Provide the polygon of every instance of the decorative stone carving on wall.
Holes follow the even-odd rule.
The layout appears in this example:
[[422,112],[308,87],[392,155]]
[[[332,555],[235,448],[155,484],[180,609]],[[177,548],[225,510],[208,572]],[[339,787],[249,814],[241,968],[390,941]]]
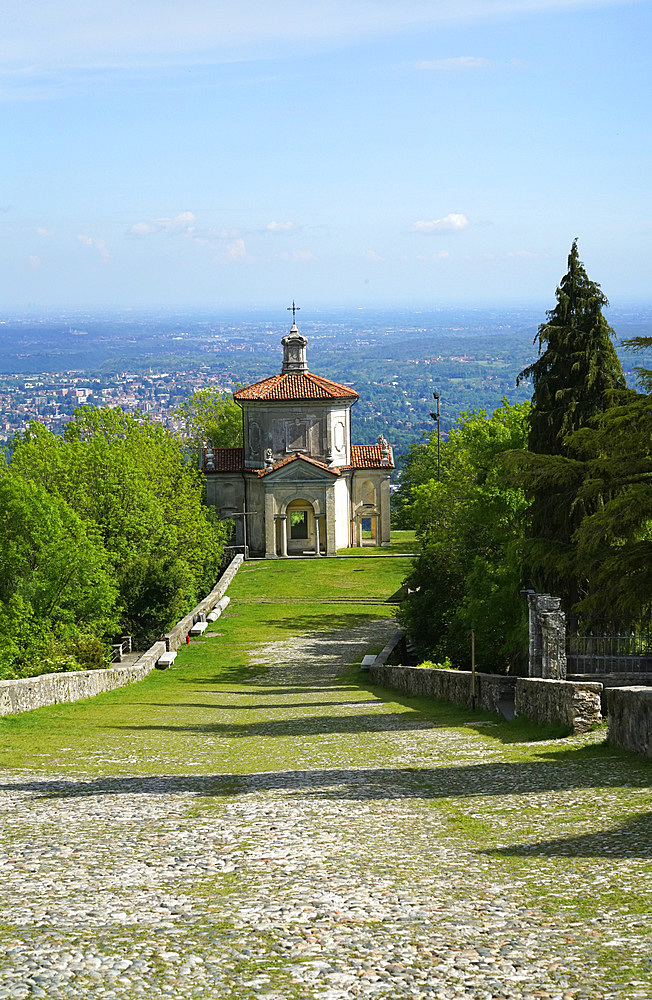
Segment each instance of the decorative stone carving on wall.
[[307,451],[307,446],[308,428],[306,420],[295,419],[291,421],[286,421],[285,427],[286,433],[286,452],[291,453],[296,452]]
[[345,429],[343,421],[337,421],[335,424],[333,438],[335,450],[340,453],[344,451],[345,445]]
[[261,430],[259,424],[254,421],[250,421],[249,426],[249,447],[251,456],[255,458],[260,455],[261,443]]

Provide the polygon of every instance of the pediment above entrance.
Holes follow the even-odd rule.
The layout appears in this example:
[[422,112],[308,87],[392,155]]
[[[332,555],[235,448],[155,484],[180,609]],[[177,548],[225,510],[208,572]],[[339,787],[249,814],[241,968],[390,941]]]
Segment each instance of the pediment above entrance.
[[269,479],[275,482],[316,481],[331,483],[333,479],[339,477],[339,470],[331,469],[309,458],[298,455],[294,455],[289,459],[279,462],[277,465],[258,473],[261,478]]

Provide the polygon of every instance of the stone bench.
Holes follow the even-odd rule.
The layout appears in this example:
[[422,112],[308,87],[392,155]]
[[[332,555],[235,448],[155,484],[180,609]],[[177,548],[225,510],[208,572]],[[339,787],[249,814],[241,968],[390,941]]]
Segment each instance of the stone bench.
[[156,669],[163,670],[169,668],[174,662],[177,656],[177,651],[164,652],[159,658],[156,664]]
[[198,621],[192,625],[189,631],[189,636],[201,636],[208,627],[209,622],[203,621]]

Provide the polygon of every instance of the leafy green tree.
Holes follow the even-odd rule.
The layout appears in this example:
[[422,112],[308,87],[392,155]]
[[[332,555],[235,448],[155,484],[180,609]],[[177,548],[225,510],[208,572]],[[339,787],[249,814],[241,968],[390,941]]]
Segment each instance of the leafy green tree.
[[237,447],[242,445],[242,411],[234,401],[231,394],[208,388],[193,391],[187,401],[180,404],[172,411],[174,417],[184,423],[184,441],[195,453],[209,441],[213,447]]
[[410,508],[421,545],[421,553],[407,582],[410,593],[398,614],[422,657],[441,661],[449,656],[457,666],[469,665],[471,629],[476,631],[479,668],[497,672],[516,667],[524,648],[525,607],[520,594],[520,548],[525,501],[523,491],[507,484],[498,458],[503,452],[525,447],[527,404],[513,406],[506,401],[490,418],[481,410],[463,414],[442,446],[441,481],[437,481],[436,434],[434,447],[417,453],[419,464],[418,474],[408,471],[413,480],[425,475],[424,455],[431,454],[431,479],[413,486]]
[[136,648],[146,648],[185,614],[194,603],[195,593],[195,580],[188,564],[172,555],[160,557],[152,555],[130,561],[119,574],[121,589],[127,610],[123,621],[126,632],[132,635]]
[[14,594],[6,601],[0,599],[0,680],[16,679],[44,672],[43,662],[51,651],[54,643],[49,621],[37,616],[30,604],[18,594]]
[[430,482],[437,471],[437,436],[436,432],[429,435],[427,440],[410,446],[404,461],[398,489],[392,499],[392,527],[398,529],[412,529],[416,527],[414,507],[416,488]]
[[48,493],[40,484],[25,479],[13,470],[0,470],[0,598],[6,605],[15,595],[28,604],[36,615],[58,631],[68,626],[79,627],[104,633],[117,624],[115,609],[118,589],[113,581],[108,556],[96,532],[87,526],[65,501]]
[[105,665],[108,636],[117,628],[119,619],[118,592],[109,558],[96,532],[82,521],[61,498],[51,495],[39,484],[25,479],[12,469],[0,469],[0,680],[59,670],[76,669]]
[[625,378],[612,341],[614,334],[601,311],[608,303],[599,285],[589,279],[574,240],[568,259],[568,270],[556,291],[557,303],[538,330],[539,358],[519,374],[519,380],[531,379],[534,388],[529,419],[528,452],[514,456],[514,461],[531,502],[529,513],[524,567],[536,590],[547,590],[564,598],[567,605],[575,604],[587,585],[578,576],[573,536],[581,521],[590,511],[586,495],[580,491],[583,455],[569,445],[569,437],[609,407],[617,394],[626,388]]
[[[189,605],[212,586],[217,576],[228,529],[203,502],[204,481],[200,471],[187,463],[179,442],[171,432],[140,414],[130,415],[118,409],[81,407],[75,412],[61,439],[38,424],[32,424],[15,442],[10,467],[68,504],[104,545],[119,586],[124,623],[135,623],[140,605],[142,587],[133,585],[144,565],[151,567],[151,581],[159,581],[161,592],[156,601],[150,592],[150,605],[161,608],[169,601],[168,611],[161,611],[159,624],[148,633],[152,638],[170,624],[170,617],[178,607],[177,595],[181,588]],[[170,591],[158,570],[163,560],[171,579],[184,582]]]

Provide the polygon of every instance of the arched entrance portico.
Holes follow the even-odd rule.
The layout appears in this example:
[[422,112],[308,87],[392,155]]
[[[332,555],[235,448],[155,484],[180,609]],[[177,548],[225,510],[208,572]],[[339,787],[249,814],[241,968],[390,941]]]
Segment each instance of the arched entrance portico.
[[283,513],[277,517],[277,556],[312,554],[319,555],[324,548],[325,536],[323,529],[323,519],[312,502],[304,498],[296,498],[286,505]]

